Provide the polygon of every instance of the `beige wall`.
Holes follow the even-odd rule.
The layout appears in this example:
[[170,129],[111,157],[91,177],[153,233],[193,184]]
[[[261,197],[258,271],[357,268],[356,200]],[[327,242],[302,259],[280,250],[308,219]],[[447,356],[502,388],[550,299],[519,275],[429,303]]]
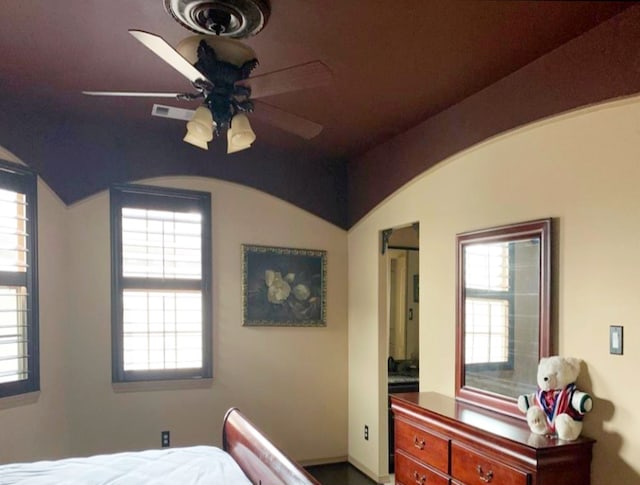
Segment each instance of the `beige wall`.
[[25,165],[25,163],[21,160],[14,154],[5,148],[1,146],[0,147],[0,159],[14,163]]
[[[214,297],[214,378],[210,386],[196,384],[143,386],[125,386],[115,391],[111,383],[110,322],[110,259],[108,194],[103,192],[50,217],[49,201],[41,201],[40,227],[41,294],[46,305],[41,308],[43,368],[42,390],[39,403],[0,410],[0,446],[6,448],[5,425],[19,418],[11,437],[18,442],[15,452],[0,455],[0,461],[29,460],[53,454],[49,441],[69,437],[62,454],[80,455],[160,446],[160,431],[171,430],[172,446],[199,444],[221,444],[221,425],[224,412],[233,405],[239,408],[293,458],[311,462],[344,458],[347,454],[347,330],[346,309],[347,251],[345,231],[278,199],[252,189],[217,180],[189,177],[174,177],[144,182],[212,192]],[[241,243],[320,249],[327,250],[327,326],[323,328],[242,328],[241,291]],[[47,265],[57,268],[60,280],[48,276]],[[48,232],[65,239],[61,248]],[[66,389],[66,402],[53,390]],[[49,318],[49,307],[63,309]],[[35,428],[24,435],[21,425]],[[50,329],[46,323],[47,318],[55,321]]]
[[40,292],[39,301],[41,392],[8,398],[0,400],[0,463],[29,460],[33,457],[60,457],[68,454],[69,444],[67,405],[68,363],[65,357],[67,353],[67,329],[68,319],[67,302],[73,290],[67,278],[66,209],[64,205],[43,182],[38,181],[38,247]]
[[[640,366],[636,317],[640,312],[639,250],[640,100],[630,99],[560,117],[496,138],[442,163],[392,196],[349,232],[346,244],[344,231],[268,195],[229,183],[197,178],[175,178],[153,181],[163,185],[209,190],[213,193],[214,263],[214,361],[216,377],[211,387],[114,392],[110,380],[109,269],[108,198],[105,192],[67,209],[43,184],[39,183],[42,392],[27,401],[5,400],[0,404],[0,462],[158,446],[160,429],[171,429],[173,444],[219,443],[220,420],[225,409],[236,404],[298,460],[321,460],[346,454],[348,433],[350,458],[373,475],[386,476],[386,418],[386,333],[380,317],[387,309],[381,290],[386,277],[379,253],[379,230],[420,221],[420,262],[420,321],[421,389],[454,395],[455,234],[467,230],[549,216],[556,218],[557,346],[559,353],[584,358],[588,367],[578,384],[596,396],[595,410],[586,417],[585,433],[597,439],[593,464],[594,484],[603,484],[613,476],[621,483],[632,483],[640,478],[640,425],[635,417],[640,392],[633,384],[633,372]],[[317,248],[328,250],[328,327],[319,329],[241,328],[240,243],[250,243]],[[625,356],[608,355],[608,325],[625,325]],[[369,442],[361,437],[364,424],[370,428]]]
[[[108,198],[105,192],[71,208],[69,223],[74,259],[69,272],[79,292],[71,305],[71,337],[73,350],[70,356],[75,363],[72,384],[72,453],[79,454],[159,446],[160,430],[171,430],[173,446],[201,443],[220,444],[221,419],[229,406],[237,406],[289,453],[299,460],[322,460],[346,455],[347,369],[346,338],[346,232],[280,200],[249,188],[209,179],[183,177],[153,180],[154,184],[212,192],[214,327],[214,379],[211,386],[197,389],[165,389],[115,393],[111,385],[110,348],[110,290]],[[241,243],[322,249],[327,250],[327,326],[323,328],[242,328],[241,291]]]
[[[640,189],[640,99],[634,98],[565,115],[496,138],[453,157],[413,181],[384,202],[350,230],[348,237],[349,265],[349,456],[372,475],[386,476],[386,421],[385,378],[380,362],[386,360],[383,316],[386,310],[379,253],[379,230],[416,221],[420,222],[420,390],[454,395],[455,279],[455,236],[458,232],[551,216],[558,222],[555,236],[557,287],[555,293],[557,350],[560,354],[584,358],[587,367],[577,384],[595,396],[595,409],[586,417],[584,433],[597,439],[593,463],[593,483],[637,483],[640,479],[640,421],[636,418],[640,392],[632,377],[640,366],[638,319],[640,312],[640,278],[636,277],[640,262]],[[615,356],[608,354],[608,327],[615,324],[625,326],[625,356]],[[362,425],[370,424],[370,442],[362,439]]]

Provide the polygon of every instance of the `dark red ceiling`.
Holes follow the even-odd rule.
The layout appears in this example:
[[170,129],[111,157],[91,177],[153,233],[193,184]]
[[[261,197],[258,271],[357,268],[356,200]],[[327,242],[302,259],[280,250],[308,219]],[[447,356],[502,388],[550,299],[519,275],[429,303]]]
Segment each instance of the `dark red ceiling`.
[[0,6],[0,106],[0,143],[31,165],[67,204],[106,188],[110,183],[167,174],[193,174],[216,177],[252,186],[286,199],[343,227],[347,225],[347,162],[488,86],[636,3],[631,2],[398,0],[271,0],[271,16],[265,30],[247,41],[257,53],[260,63],[256,75],[319,59],[331,68],[334,78],[332,85],[265,98],[265,102],[325,125],[320,136],[308,142],[254,119],[258,140],[250,150],[227,157],[224,144],[213,141],[208,153],[183,143],[184,123],[150,117],[151,99],[85,98],[81,90],[123,90],[172,91],[189,90],[188,82],[129,35],[126,29],[135,28],[157,33],[174,46],[189,34],[164,11],[163,0],[3,0]]

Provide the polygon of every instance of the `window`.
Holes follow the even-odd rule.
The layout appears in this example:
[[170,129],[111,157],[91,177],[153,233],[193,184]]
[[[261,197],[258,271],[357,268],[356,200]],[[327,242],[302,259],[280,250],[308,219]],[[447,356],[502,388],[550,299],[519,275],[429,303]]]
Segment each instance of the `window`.
[[4,397],[39,390],[38,321],[36,234],[37,179],[35,174],[23,167],[0,161],[0,397]]
[[465,248],[465,330],[465,364],[484,364],[484,366],[495,366],[507,364],[510,360],[512,336],[512,314],[513,302],[510,273],[510,247],[508,243],[478,244],[470,245]]
[[171,379],[207,378],[212,376],[211,334],[211,221],[210,194],[206,193],[135,185],[118,185],[111,189],[112,285],[112,360],[113,382]]

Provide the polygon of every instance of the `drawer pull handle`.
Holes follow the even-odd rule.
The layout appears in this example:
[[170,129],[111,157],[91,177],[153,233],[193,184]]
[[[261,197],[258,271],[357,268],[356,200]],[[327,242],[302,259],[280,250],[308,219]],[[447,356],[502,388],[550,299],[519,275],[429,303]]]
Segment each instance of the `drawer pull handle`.
[[416,436],[414,436],[414,447],[415,447],[420,450],[422,450],[425,448],[425,444],[426,444],[424,439],[418,439],[418,437]]
[[421,475],[416,471],[413,472],[413,477],[417,485],[423,485],[426,483],[426,479],[427,479],[426,475]]
[[476,469],[479,475],[479,477],[482,482],[489,483],[492,481],[493,477],[494,474],[492,470],[487,471],[485,474],[481,465],[477,465]]

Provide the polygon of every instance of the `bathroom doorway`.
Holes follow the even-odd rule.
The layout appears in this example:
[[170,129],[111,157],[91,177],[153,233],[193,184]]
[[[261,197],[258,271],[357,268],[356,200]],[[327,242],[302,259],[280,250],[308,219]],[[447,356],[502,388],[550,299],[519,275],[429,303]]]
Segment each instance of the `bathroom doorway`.
[[[403,392],[417,392],[419,388],[419,239],[419,223],[391,229],[384,232],[383,242],[387,265],[387,286],[388,308],[387,337],[388,342],[387,369],[388,394]],[[389,473],[394,471],[394,423],[390,408],[388,405],[388,439]]]

